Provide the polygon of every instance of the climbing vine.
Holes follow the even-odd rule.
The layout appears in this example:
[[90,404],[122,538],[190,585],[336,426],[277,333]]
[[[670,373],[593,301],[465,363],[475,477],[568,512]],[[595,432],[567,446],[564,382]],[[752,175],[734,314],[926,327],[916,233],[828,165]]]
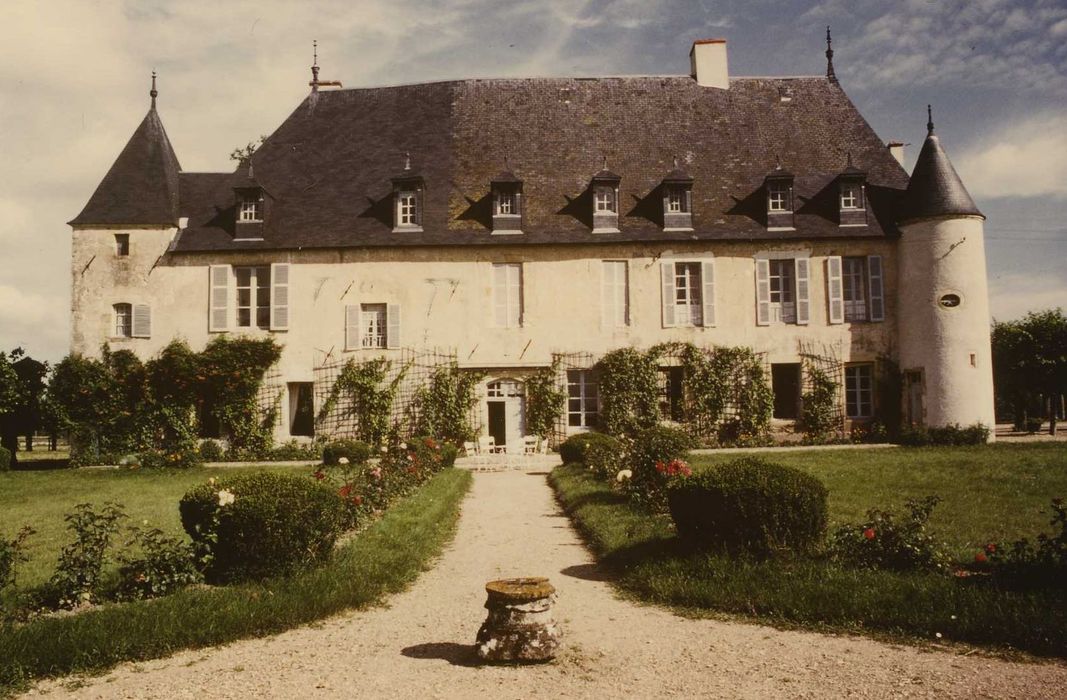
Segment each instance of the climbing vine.
[[734,413],[719,424],[718,437],[720,443],[744,445],[767,443],[774,402],[773,391],[762,359],[749,347],[722,347],[715,349],[711,362],[714,374],[726,388]]
[[602,430],[611,435],[632,437],[641,431],[656,425],[659,419],[658,402],[658,353],[644,353],[632,348],[622,348],[607,353],[596,365],[599,375],[600,418]]
[[467,370],[461,370],[455,362],[435,368],[428,383],[417,391],[411,408],[415,417],[412,423],[416,435],[433,436],[457,445],[474,438],[475,432],[470,419],[470,413],[476,401],[474,389],[485,375]]
[[398,388],[408,370],[407,366],[401,368],[390,382],[385,381],[393,363],[385,357],[359,363],[353,358],[346,363],[318,413],[317,419],[320,423],[334,410],[342,397],[349,398],[348,405],[342,415],[355,418],[356,438],[370,445],[380,445],[389,434],[389,421]]
[[556,424],[562,415],[565,406],[567,395],[565,391],[557,386],[557,378],[559,371],[559,363],[555,361],[551,367],[539,369],[533,376],[526,379],[526,425],[529,433],[543,437],[549,436],[555,429]]
[[841,429],[836,414],[838,385],[827,372],[806,360],[805,369],[810,389],[802,395],[802,402],[800,423],[808,440],[814,442],[825,441]]

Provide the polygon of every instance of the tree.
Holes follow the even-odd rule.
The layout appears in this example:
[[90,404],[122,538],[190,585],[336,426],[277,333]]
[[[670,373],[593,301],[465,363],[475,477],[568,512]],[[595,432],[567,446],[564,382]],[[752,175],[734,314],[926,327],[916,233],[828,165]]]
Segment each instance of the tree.
[[12,364],[5,353],[0,352],[0,444],[11,453],[12,466],[17,463],[17,435],[11,436],[6,426],[11,422],[20,400],[20,384],[18,376]]
[[1050,424],[1049,431],[1051,435],[1056,435],[1057,421],[1063,396],[1067,393],[1067,319],[1060,308],[1028,313],[1022,320],[995,323],[992,332],[994,375],[996,391],[1002,398],[1010,401],[1016,411],[1016,425],[1020,423],[1020,414],[1025,418],[1028,401],[1041,397]]
[[17,464],[18,436],[27,435],[27,450],[32,444],[32,437],[40,418],[39,403],[45,387],[44,378],[49,370],[47,364],[32,359],[20,348],[16,348],[8,355],[0,353],[0,414],[0,444],[11,453],[12,464]]

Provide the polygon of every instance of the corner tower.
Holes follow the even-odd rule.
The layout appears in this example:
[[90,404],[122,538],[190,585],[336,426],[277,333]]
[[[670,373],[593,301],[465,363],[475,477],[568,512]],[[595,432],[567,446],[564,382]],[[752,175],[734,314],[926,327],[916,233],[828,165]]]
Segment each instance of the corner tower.
[[984,242],[984,217],[977,208],[941,145],[929,116],[928,132],[907,187],[900,226],[898,288],[900,367],[904,374],[904,417],[909,423],[936,427],[952,424],[969,425],[980,422],[992,430],[994,423],[989,311]]

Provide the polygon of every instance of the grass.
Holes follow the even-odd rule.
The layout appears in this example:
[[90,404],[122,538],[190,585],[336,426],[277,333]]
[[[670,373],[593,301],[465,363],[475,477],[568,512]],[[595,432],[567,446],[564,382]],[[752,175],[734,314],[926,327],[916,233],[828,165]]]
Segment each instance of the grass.
[[[821,480],[830,491],[830,524],[862,522],[868,508],[888,508],[902,513],[904,499],[938,495],[943,499],[931,515],[929,531],[947,544],[952,555],[968,561],[980,547],[991,541],[1013,541],[1048,529],[1050,499],[1055,496],[1067,497],[1067,448],[1060,443],[1033,443],[1026,445],[1003,445],[950,448],[904,448],[783,452],[765,456],[773,461],[809,472]],[[699,455],[690,460],[695,470],[737,459],[737,455]]]
[[470,484],[470,473],[462,470],[445,470],[386,512],[384,516],[338,550],[329,564],[296,576],[260,583],[217,588],[195,587],[161,599],[100,607],[75,616],[38,618],[24,625],[0,628],[0,694],[25,685],[31,679],[80,672],[100,672],[122,661],[140,661],[164,656],[179,650],[217,645],[243,638],[269,635],[350,609],[368,606],[410,584],[453,535],[461,501]]
[[[627,499],[577,464],[555,469],[550,479],[559,499],[600,559],[617,573],[617,585],[634,598],[667,605],[697,616],[737,615],[778,626],[881,635],[910,640],[955,641],[1067,658],[1067,590],[1006,590],[983,577],[961,578],[922,573],[907,574],[844,568],[819,559],[743,561],[688,549],[676,538],[668,516],[653,516],[632,507]],[[968,540],[1013,510],[1024,510],[1000,526],[1000,533],[1009,539],[1048,530],[1047,518],[1038,512],[1052,496],[1063,492],[1067,453],[1035,445],[1000,448],[937,448],[917,450],[806,452],[773,456],[774,460],[803,468],[823,478],[830,489],[831,518],[839,522],[857,519],[869,506],[899,504],[905,496],[937,492],[945,498],[938,523],[942,532],[960,533],[951,545],[969,557]],[[975,485],[962,465],[970,463],[979,476],[995,480],[998,488],[989,493]],[[700,469],[731,458],[698,458]],[[1013,473],[1009,466],[997,467],[997,461],[1024,467]]]
[[[124,505],[130,523],[140,524],[145,520],[171,534],[184,536],[177,504],[185,492],[211,478],[233,475],[237,469],[216,469],[198,468],[183,470],[150,470],[140,471],[105,469],[52,470],[20,470],[0,473],[0,537],[9,538],[24,525],[31,525],[38,532],[27,541],[28,562],[19,568],[19,587],[34,587],[46,582],[50,577],[62,548],[69,540],[64,518],[77,504],[87,502],[100,506],[110,500]],[[293,467],[238,467],[260,471],[284,471],[292,473]]]

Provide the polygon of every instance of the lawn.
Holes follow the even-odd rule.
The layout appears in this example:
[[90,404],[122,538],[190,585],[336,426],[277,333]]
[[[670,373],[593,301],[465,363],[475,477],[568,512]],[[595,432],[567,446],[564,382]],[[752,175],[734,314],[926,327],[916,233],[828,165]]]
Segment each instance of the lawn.
[[[327,564],[291,577],[223,587],[196,586],[160,599],[100,606],[78,615],[40,617],[20,626],[0,626],[0,694],[25,687],[32,679],[80,671],[99,672],[122,661],[157,658],[181,649],[213,646],[244,638],[272,634],[353,608],[369,606],[409,585],[453,536],[461,502],[470,485],[471,475],[466,470],[446,469],[430,479],[410,496],[395,503],[377,520],[341,546]],[[201,469],[175,473],[141,473],[103,472],[101,477],[91,476],[74,495],[90,493],[94,495],[131,494],[153,489],[170,503],[189,485],[208,477],[213,471]],[[66,475],[81,478],[84,472]]]
[[[1007,541],[1032,536],[1048,528],[1050,499],[1056,496],[1067,497],[1067,444],[1033,443],[1026,445],[1002,445],[950,448],[902,448],[781,452],[763,455],[773,461],[809,472],[821,480],[829,490],[830,524],[862,522],[868,508],[888,508],[902,513],[904,499],[936,495],[943,499],[930,518],[931,531],[949,545],[952,554],[963,561],[973,556],[978,548],[992,540]],[[690,460],[695,470],[737,459],[739,455],[699,455]]]
[[123,505],[131,523],[141,524],[144,520],[174,535],[183,535],[177,503],[187,490],[211,478],[234,474],[238,470],[282,471],[310,473],[310,468],[256,466],[237,468],[139,471],[111,469],[18,470],[0,473],[0,537],[9,538],[24,525],[30,525],[38,532],[27,541],[27,554],[31,559],[19,569],[19,587],[32,587],[44,583],[50,578],[60,551],[70,538],[65,528],[64,516],[80,503],[91,503],[99,507],[110,500]]
[[[676,538],[669,516],[653,516],[631,506],[627,498],[577,464],[554,469],[550,480],[562,504],[601,561],[617,573],[616,583],[629,595],[644,601],[666,604],[692,615],[735,615],[776,625],[833,631],[886,634],[894,638],[957,641],[1067,658],[1067,589],[1005,589],[984,578],[850,569],[819,559],[745,561],[688,549]],[[938,493],[945,500],[934,514],[932,526],[962,561],[970,561],[977,545],[995,537],[1009,540],[1049,530],[1047,508],[1050,498],[1067,493],[1067,450],[1050,445],[992,447],[826,451],[808,451],[767,455],[775,461],[805,469],[823,479],[830,491],[831,520],[855,523],[869,507],[898,507],[906,497]],[[738,454],[694,457],[697,469],[738,458]]]

